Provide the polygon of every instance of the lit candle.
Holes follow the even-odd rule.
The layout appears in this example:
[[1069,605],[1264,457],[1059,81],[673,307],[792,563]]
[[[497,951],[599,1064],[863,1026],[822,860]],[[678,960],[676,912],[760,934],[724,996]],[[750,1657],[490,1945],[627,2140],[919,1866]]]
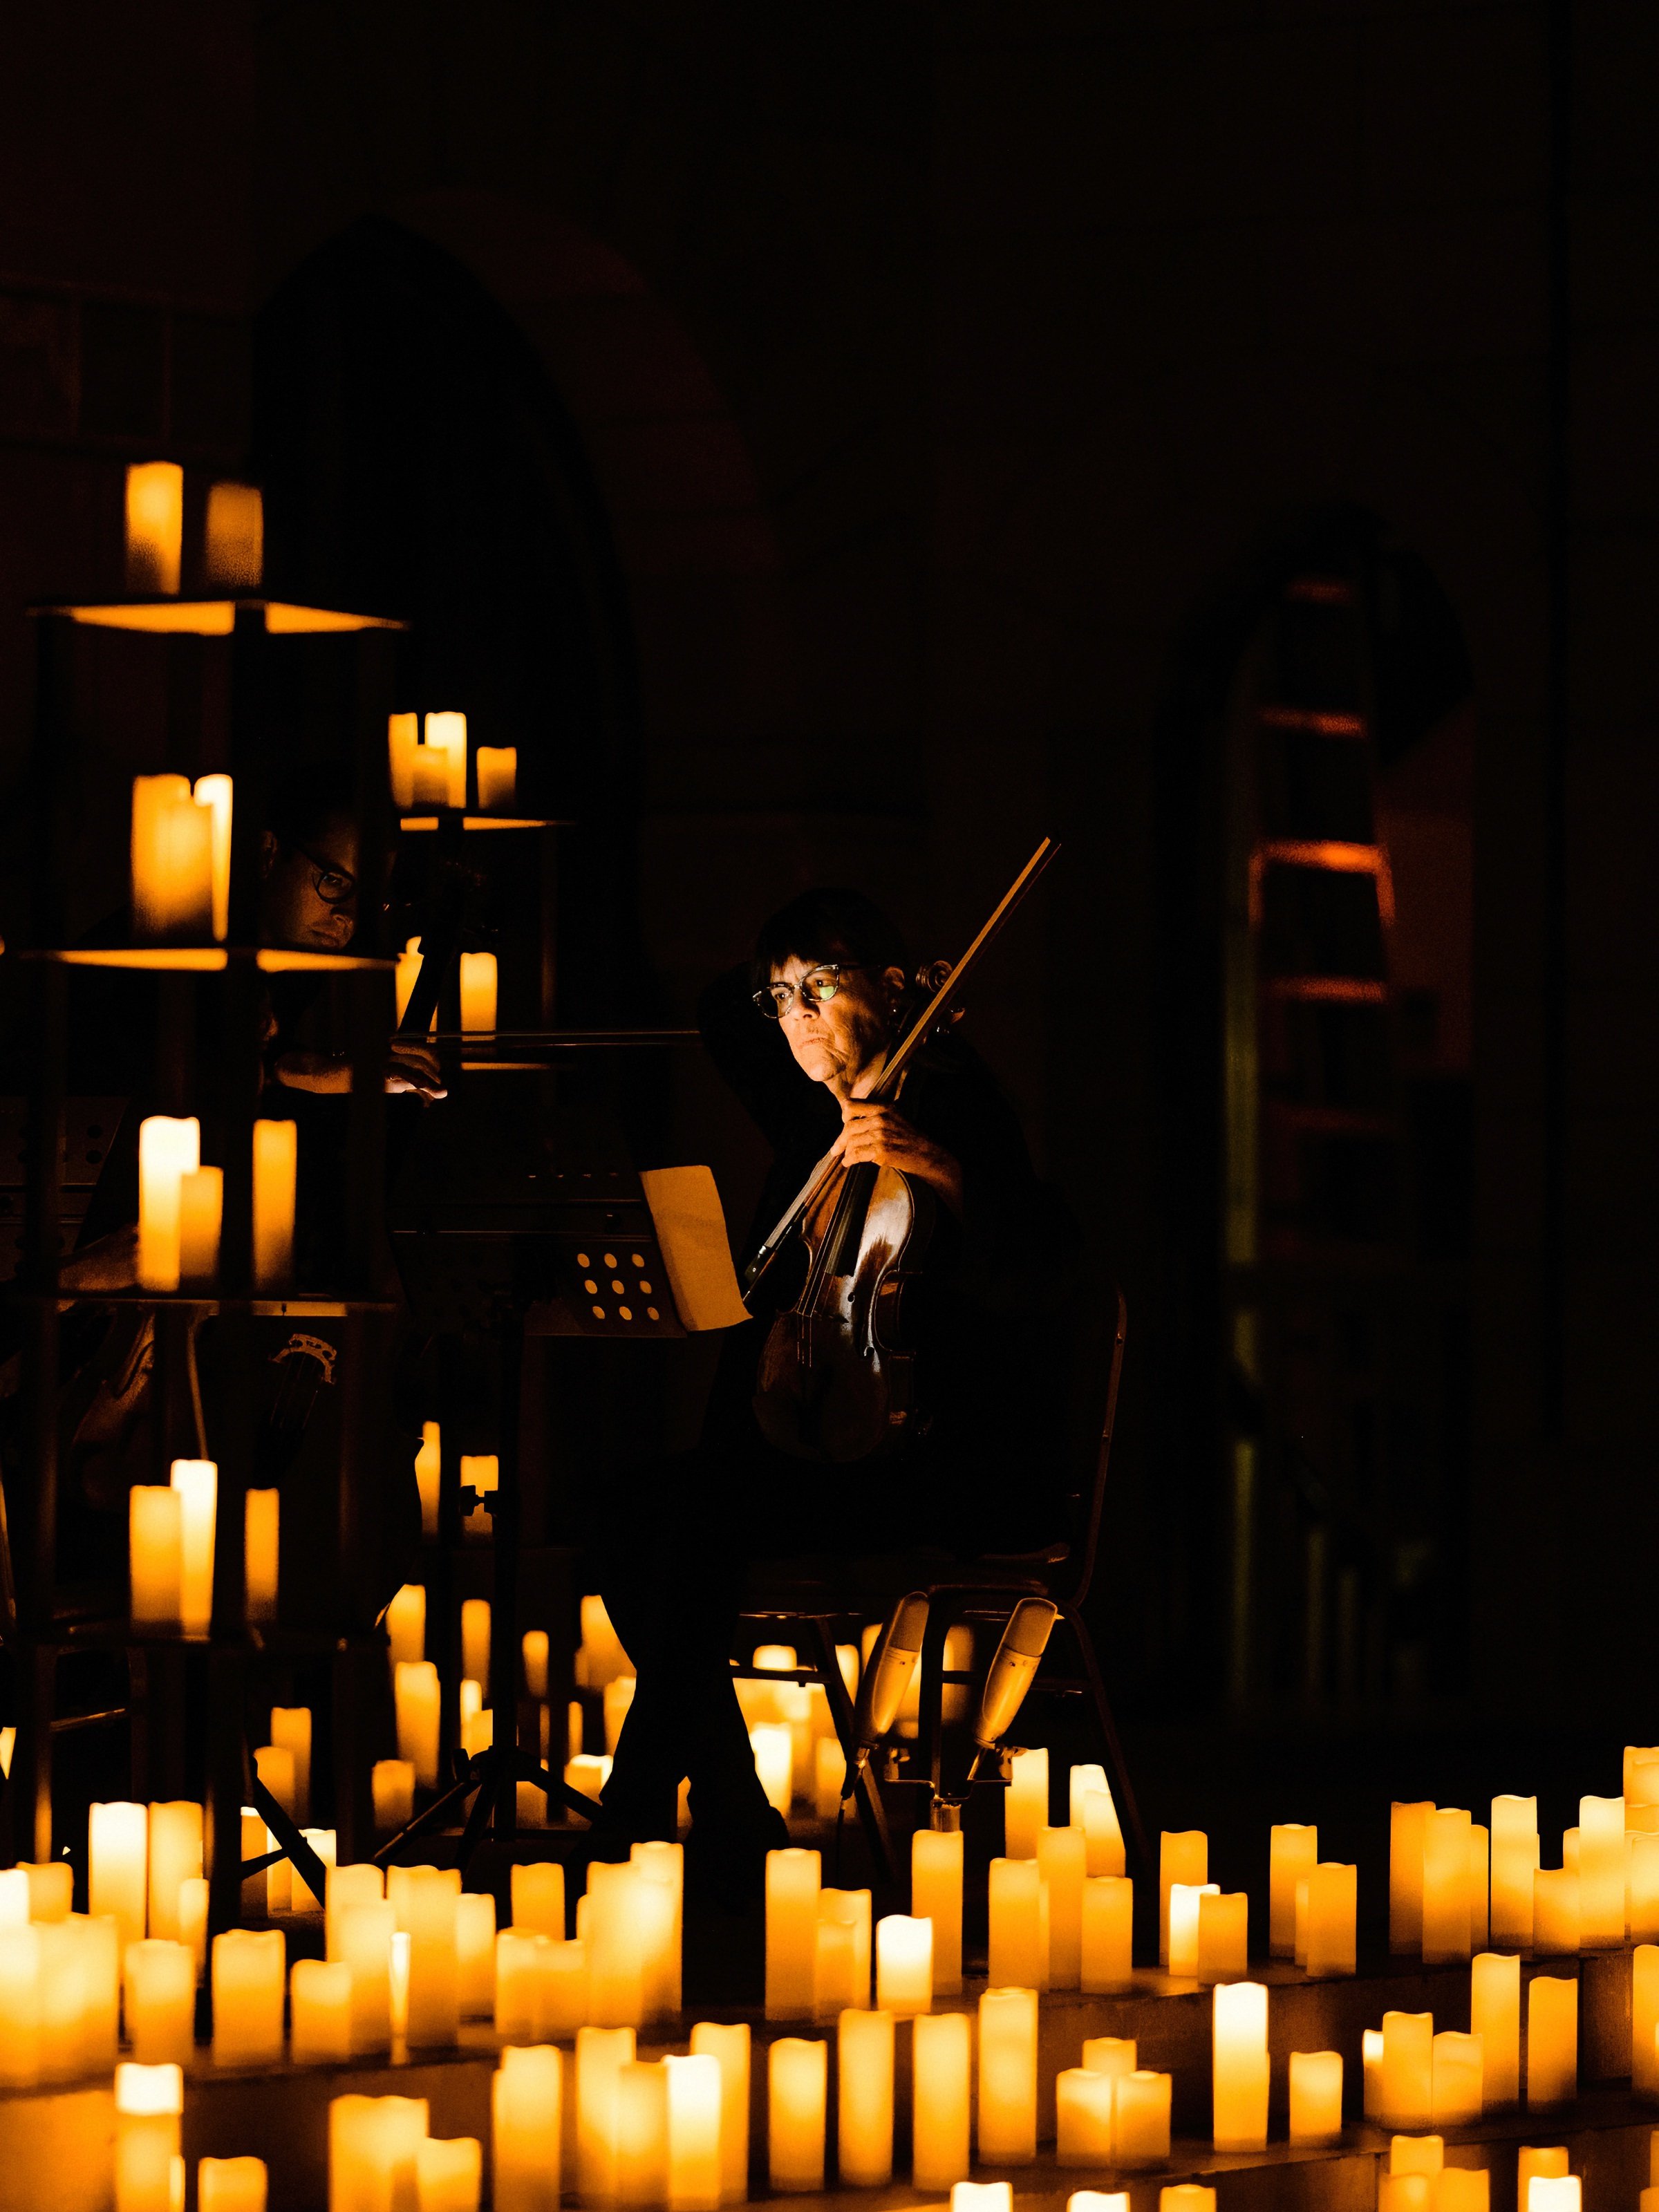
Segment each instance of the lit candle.
[[456,1935],[459,2010],[462,2020],[489,2018],[494,2010],[495,1981],[495,1907],[493,1894],[464,1893],[456,1900]]
[[1123,1876],[1090,1876],[1085,1882],[1081,1921],[1081,1988],[1085,1992],[1097,1993],[1126,1986],[1132,1979],[1133,1881]]
[[0,1929],[0,2087],[33,2087],[43,2071],[43,1931],[27,1924]]
[[428,2137],[417,2143],[415,2160],[416,2212],[479,2212],[482,2172],[482,2145],[477,2138],[441,2139]]
[[1173,1976],[1191,1979],[1196,1976],[1198,1960],[1198,1917],[1201,1897],[1219,1895],[1218,1885],[1207,1884],[1199,1886],[1172,1882],[1166,1901],[1167,1927],[1167,1971]]
[[770,2185],[775,2192],[819,2191],[823,2187],[828,2046],[824,2042],[790,2037],[772,2043],[769,2054],[768,2147]]
[[1579,1832],[1580,1942],[1584,1949],[1621,1947],[1625,1940],[1626,1854],[1625,1838],[1625,1802],[1622,1796],[1607,1798],[1590,1796],[1581,1798]]
[[222,1219],[222,1170],[216,1167],[202,1167],[179,1178],[179,1273],[181,1285],[210,1285],[216,1277]]
[[376,1830],[381,1833],[392,1833],[404,1828],[413,1818],[416,1770],[412,1761],[402,1758],[375,1761],[370,1772],[374,1819]]
[[184,473],[181,465],[166,461],[128,465],[125,477],[125,557],[127,587],[143,592],[173,595],[179,591],[183,526]]
[[636,1892],[641,1932],[643,2000],[647,2019],[675,2014],[681,2009],[684,1881],[684,1847],[675,1841],[638,1841],[630,1845],[630,1862],[644,1887]]
[[390,2048],[392,2033],[391,1974],[397,1911],[389,1901],[371,1900],[342,1905],[333,1931],[331,1955],[350,1970],[351,2044],[354,2055],[378,2053]]
[[1432,2109],[1432,2014],[1387,2011],[1383,2014],[1381,2075],[1378,2086],[1379,2117],[1384,2125],[1395,2130],[1425,2127],[1430,2124]]
[[455,2044],[459,2035],[459,1989],[457,1926],[460,1879],[459,1869],[418,1866],[388,1869],[387,1896],[395,1909],[398,1931],[410,1936],[408,2039],[411,2045],[444,2045]]
[[1534,2176],[1530,2182],[1527,2194],[1527,2212],[1582,2212],[1582,2177],[1567,2174],[1560,2176]]
[[479,809],[488,811],[509,808],[515,803],[517,748],[480,746],[476,750],[476,774]]
[[667,2075],[660,2063],[645,2063],[635,2058],[618,2069],[616,2089],[616,2158],[615,2202],[623,2208],[660,2207],[665,2200],[667,2179]]
[[1011,2183],[977,2184],[963,2181],[952,2185],[949,2212],[1012,2212],[1012,2187]]
[[258,487],[223,480],[210,486],[206,507],[205,567],[208,578],[215,585],[233,589],[257,590],[263,576],[263,499]]
[[549,1696],[550,1638],[546,1631],[532,1630],[525,1632],[520,1639],[526,1696],[544,1702]]
[[142,1287],[173,1292],[179,1288],[182,1264],[180,1180],[199,1168],[199,1122],[197,1118],[151,1115],[141,1121],[139,1133],[140,1208],[137,1277]]
[[1580,1878],[1576,1871],[1565,1868],[1558,1869],[1538,1869],[1534,1875],[1533,1942],[1534,1953],[1547,1955],[1576,1954],[1580,1948]]
[[467,772],[467,736],[465,714],[459,712],[427,713],[424,721],[425,747],[446,754],[446,782],[441,802],[455,809],[464,809],[466,803]]
[[1056,2119],[1056,2162],[1061,2166],[1103,2166],[1113,2163],[1113,2125],[1114,2078],[1083,2067],[1062,2069],[1055,2076]]
[[245,1496],[246,1590],[246,1619],[250,1624],[275,1623],[277,1614],[280,1508],[280,1492],[274,1488],[249,1490]]
[[313,1734],[313,1717],[310,1708],[273,1706],[270,1719],[270,1743],[290,1752],[294,1765],[294,1802],[290,1809],[295,1820],[303,1824],[310,1816],[309,1790]]
[[1269,1905],[1269,1951],[1273,1957],[1290,1958],[1295,1955],[1295,1914],[1297,1882],[1311,1875],[1317,1859],[1317,1827],[1310,1824],[1280,1824],[1270,1827]]
[[1425,1828],[1428,1816],[1437,1809],[1431,1802],[1394,1802],[1390,1808],[1389,1948],[1395,1952],[1419,1949],[1423,1940]]
[[1436,2128],[1466,2124],[1480,2119],[1483,2106],[1483,2055],[1479,2036],[1443,2030],[1434,2036],[1432,2057],[1432,2122]]
[[1131,2199],[1127,2191],[1103,2192],[1084,2190],[1071,2191],[1066,2199],[1066,2212],[1131,2212]]
[[385,1882],[380,1868],[371,1863],[354,1863],[343,1866],[327,1865],[325,1875],[325,1956],[331,1962],[343,1960],[342,1932],[344,1912],[361,1905],[380,1905],[385,1899]]
[[[886,2186],[892,2179],[894,2094],[894,2014],[885,2008],[871,2011],[848,2008],[841,2014],[838,2025],[838,2167],[842,2186]],[[878,1923],[878,1972],[879,1976],[883,1931],[889,1923]]]
[[978,2155],[982,2163],[1021,2165],[1035,2159],[1036,2137],[1038,1996],[1035,1988],[992,1987],[980,1999]]
[[1531,2202],[1530,2189],[1535,2179],[1554,2179],[1566,2177],[1569,2170],[1569,2155],[1565,2147],[1523,2147],[1519,2149],[1517,2161],[1517,2204],[1521,2212],[1527,2212]]
[[295,1815],[295,1787],[293,1753],[286,1746],[266,1745],[257,1747],[254,1754],[256,1771],[261,1783],[291,1819]]
[[[845,1755],[836,1737],[821,1737],[814,1745],[814,1807],[818,1818],[825,1822],[836,1817],[847,1773]],[[932,1833],[928,1831],[917,1831],[917,1834]]]
[[180,775],[162,775],[134,778],[130,842],[133,932],[140,941],[184,939],[204,941],[210,936],[214,918],[214,821],[211,805],[198,805],[189,780]]
[[635,1671],[632,1662],[617,1638],[600,1595],[590,1594],[582,1597],[580,1607],[580,1641],[576,1674],[578,1686],[598,1690],[618,1674]]
[[1307,1877],[1305,1970],[1311,1978],[1351,1976],[1357,1972],[1357,1867],[1336,1863],[1323,1863],[1316,1865]]
[[585,2202],[602,2204],[614,2202],[616,2194],[618,2080],[622,2069],[635,2061],[635,2039],[632,2027],[606,2028],[585,2025],[575,2036],[577,2188]]
[[1122,2168],[1145,2167],[1165,2162],[1170,2157],[1172,2075],[1142,2069],[1121,2077],[1115,2086],[1114,2120],[1116,2164]]
[[149,1820],[145,1805],[125,1802],[94,1802],[89,1810],[88,1845],[88,1911],[93,1918],[109,1917],[116,1920],[120,1952],[145,1936]]
[[765,2017],[775,2021],[811,2018],[813,2008],[821,1860],[818,1851],[792,1848],[768,1851],[766,1863]]
[[1471,1975],[1471,2024],[1473,2033],[1481,2040],[1483,2057],[1483,2103],[1487,2108],[1516,2103],[1520,2094],[1520,1963],[1519,1957],[1486,1952],[1474,1957]]
[[[963,1887],[963,1840],[960,1831],[945,1832],[923,1828],[912,1834],[912,1914],[933,1923],[933,1990],[935,1994],[958,1994],[962,1986],[962,1932]],[[828,1738],[837,1759],[841,1758],[838,1744]]]
[[254,1121],[252,1216],[253,1271],[256,1287],[264,1291],[286,1288],[292,1273],[297,1172],[297,1125],[292,1121],[260,1118]]
[[384,1620],[388,1640],[388,1659],[394,1674],[398,1663],[419,1664],[425,1657],[426,1590],[422,1584],[406,1583],[399,1587],[387,1605]]
[[1498,1796],[1491,1802],[1491,1940],[1493,1944],[1523,1948],[1531,1947],[1534,1875],[1540,1863],[1536,1796]]
[[1182,1832],[1163,1832],[1160,1838],[1159,1963],[1167,1966],[1170,1960],[1170,1891],[1174,1883],[1199,1887],[1207,1883],[1207,1836],[1201,1831]]
[[184,1882],[202,1874],[204,1863],[204,1815],[202,1805],[193,1801],[152,1803],[148,1808],[147,1847],[148,1869],[148,1925],[151,1936],[176,1941],[180,1934],[180,1894]]
[[464,952],[459,956],[460,1018],[463,1030],[471,1033],[492,1034],[496,1027],[498,963],[496,955],[489,951]]
[[494,2212],[559,2212],[562,2179],[562,2057],[556,2046],[505,2049],[492,2081],[492,2199]]
[[490,1639],[490,1605],[488,1600],[470,1599],[464,1601],[461,1609],[462,1674],[487,1689],[489,1680]]
[[564,1869],[557,1860],[514,1865],[510,1873],[511,1924],[514,1929],[542,1933],[560,1942],[565,1939],[567,1927]]
[[1537,2109],[1570,2101],[1576,2097],[1577,2086],[1577,1981],[1540,1976],[1533,1979],[1528,1988],[1527,2102],[1529,2109]]
[[390,791],[393,805],[402,811],[414,807],[416,751],[419,740],[417,714],[411,713],[395,713],[388,715],[388,757]]
[[179,1624],[181,1599],[183,1541],[182,1498],[168,1486],[135,1485],[129,1492],[130,1615],[136,1626],[176,1627]]
[[[610,1864],[594,1860],[589,1866],[585,1935],[588,1944],[589,2012],[595,2025],[637,2027],[644,2019],[644,1945],[641,1918],[643,1884],[632,1863]],[[579,1908],[578,1929],[583,1930],[583,1919]]]
[[793,1745],[792,1731],[785,1722],[757,1723],[747,1731],[757,1773],[769,1805],[787,1818],[793,1801]]
[[1471,1955],[1470,1868],[1470,1816],[1467,1810],[1438,1808],[1425,1814],[1423,1837],[1422,1954],[1425,1963],[1446,1963],[1468,1960]]
[[1221,1893],[1212,1885],[1197,1893],[1194,1972],[1199,1981],[1211,1984],[1243,1977],[1248,1972],[1248,1893]]
[[53,1923],[67,1920],[72,1909],[73,1869],[66,1861],[52,1861],[42,1863],[20,1863],[20,1869],[26,1875],[28,1903],[26,1917],[33,1922]]
[[1314,2144],[1335,2141],[1342,2132],[1343,2059],[1339,2051],[1291,2052],[1289,2063],[1289,2138],[1291,2143]]
[[1035,1859],[1038,1832],[1048,1824],[1049,1779],[1048,1753],[1046,1747],[1015,1751],[1012,1757],[1010,1782],[1005,1796],[1005,1856],[1011,1860]]
[[1070,1990],[1080,1987],[1083,1892],[1087,1864],[1086,1838],[1081,1828],[1043,1828],[1037,1834],[1036,1862],[1047,1897],[1048,1922],[1048,1981],[1042,1986]]
[[1366,2029],[1362,2031],[1363,2108],[1365,2119],[1380,2121],[1383,2108],[1382,2087],[1382,2073],[1383,2037],[1381,2030]]
[[929,1919],[889,1914],[875,1924],[877,2003],[881,2011],[897,2018],[911,2018],[931,2009],[933,1983],[933,1927]]
[[1269,2075],[1267,2046],[1267,1991],[1264,1984],[1245,1980],[1216,1987],[1212,2001],[1212,2075],[1214,2144],[1219,2151],[1261,2149],[1266,2142]]
[[992,1859],[988,1877],[988,1979],[994,1986],[1042,1989],[1048,1987],[1049,1936],[1047,1895],[1037,1862],[1034,1857]]
[[[1659,1939],[1659,1832],[1632,1832],[1627,1835],[1628,1860],[1627,1878],[1627,1915],[1629,1936],[1632,1942],[1645,1942]],[[1638,1806],[1637,1812],[1645,1812],[1648,1808]]]
[[284,1939],[280,1930],[264,1932],[233,1929],[215,1936],[211,1949],[211,1983],[214,2062],[222,2065],[261,2065],[279,2063],[283,2052]]
[[[605,1751],[613,1754],[617,1750],[623,1726],[632,1704],[636,1684],[635,1676],[619,1676],[605,1685],[601,1693]],[[786,1771],[780,1778],[783,1791],[789,1792],[791,1778]],[[785,1813],[791,1798],[787,1793],[784,1796]]]
[[723,2081],[720,2060],[710,2053],[666,2057],[668,2162],[666,2199],[668,2212],[716,2212],[722,2200],[722,2161]]
[[124,1968],[125,2028],[135,2060],[148,2065],[189,2063],[194,2053],[194,2017],[197,1975],[192,1948],[175,1940],[149,1939],[128,1945]]
[[430,1662],[406,1662],[397,1665],[393,1681],[399,1758],[412,1765],[416,1780],[425,1788],[434,1788],[438,1780],[440,1729],[440,1686],[436,1665]]
[[720,2148],[721,2203],[738,2203],[747,2197],[750,2140],[750,2031],[747,2023],[726,2024],[702,2022],[693,2026],[690,2040],[691,2055],[713,2057],[720,2066],[721,2089]]
[[420,2144],[427,2138],[430,2112],[426,2100],[347,2094],[330,2100],[328,2199],[331,2212],[369,2212],[369,2208],[398,2207],[398,2212],[416,2212],[416,2170]]
[[543,1996],[544,1960],[555,1948],[552,1939],[537,1930],[509,1927],[496,1933],[494,1980],[494,2025],[498,2037],[523,2044],[535,2044],[544,2037]]
[[918,2016],[913,2026],[912,2139],[913,2185],[918,2189],[943,2189],[964,2178],[969,2170],[972,2041],[970,2016],[964,2012]]
[[307,1960],[295,1962],[290,1972],[291,2056],[296,2063],[343,2060],[352,2056],[352,1978],[350,1967],[343,1961],[332,1963]]
[[114,2212],[174,2212],[176,2185],[182,2180],[180,2144],[183,2083],[181,2069],[175,2062],[154,2065],[129,2062],[115,2068]]
[[268,2177],[265,2161],[255,2157],[245,2156],[227,2159],[201,2158],[198,2166],[198,2212],[266,2212]]
[[441,1426],[437,1421],[428,1420],[422,1424],[422,1441],[416,1455],[415,1469],[421,1504],[423,1538],[434,1539],[439,1532],[439,1508],[441,1462]]
[[1490,1940],[1490,1838],[1487,1828],[1475,1822],[1471,1826],[1469,1881],[1471,1954],[1486,1948]]

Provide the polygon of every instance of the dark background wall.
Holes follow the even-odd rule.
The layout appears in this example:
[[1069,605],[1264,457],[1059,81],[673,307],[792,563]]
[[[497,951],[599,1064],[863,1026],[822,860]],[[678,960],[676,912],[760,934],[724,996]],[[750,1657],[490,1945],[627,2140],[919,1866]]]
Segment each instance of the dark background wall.
[[[0,857],[18,876],[32,599],[117,585],[122,465],[157,453],[229,471],[247,454],[257,339],[283,289],[368,217],[427,241],[511,324],[568,428],[625,634],[627,701],[602,740],[551,692],[526,750],[617,746],[598,858],[614,853],[658,1010],[678,1018],[772,903],[814,878],[851,878],[891,901],[927,950],[954,951],[1038,833],[1062,837],[1066,856],[975,1002],[972,1026],[1126,1284],[1133,1330],[1101,1619],[1126,1680],[1218,1684],[1216,1468],[1169,1449],[1161,1401],[1191,1282],[1176,1257],[1161,1151],[1158,736],[1196,612],[1247,554],[1319,501],[1354,501],[1428,564],[1457,613],[1474,670],[1473,1046],[1475,1143],[1468,1670],[1457,1694],[1480,1709],[1570,1714],[1584,1696],[1638,1704],[1654,1674],[1656,1058],[1649,848],[1659,772],[1650,635],[1659,518],[1652,417],[1659,293],[1658,33],[1650,9],[1586,0],[1573,11],[1571,708],[1566,791],[1565,1250],[1557,1337],[1546,1281],[1549,39],[1539,4],[1108,4],[1095,0],[763,6],[198,7],[166,0],[143,13],[70,6],[18,21],[0,106]],[[125,776],[166,757],[169,701],[136,666],[106,654],[86,679],[109,775],[88,798],[86,903],[118,884]],[[744,1218],[757,1165],[741,1129],[691,1077],[680,1110]],[[1559,1359],[1564,1418],[1540,1391]]]

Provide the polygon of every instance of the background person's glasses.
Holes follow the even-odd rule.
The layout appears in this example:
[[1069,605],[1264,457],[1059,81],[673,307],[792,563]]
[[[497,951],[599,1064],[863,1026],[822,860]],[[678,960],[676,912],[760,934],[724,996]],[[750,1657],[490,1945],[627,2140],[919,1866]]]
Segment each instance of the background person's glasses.
[[855,963],[826,963],[811,969],[796,983],[775,982],[752,994],[757,1009],[769,1018],[781,1020],[799,996],[803,1002],[826,1003],[836,996],[843,975],[861,971]]
[[319,901],[331,908],[341,908],[356,901],[358,887],[356,875],[335,867],[300,845],[293,848],[311,866],[313,887]]

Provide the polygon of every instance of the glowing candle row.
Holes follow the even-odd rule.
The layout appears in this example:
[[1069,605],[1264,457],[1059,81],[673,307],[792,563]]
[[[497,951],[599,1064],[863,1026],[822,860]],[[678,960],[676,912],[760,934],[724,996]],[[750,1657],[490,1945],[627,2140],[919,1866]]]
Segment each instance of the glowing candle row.
[[135,937],[148,943],[173,939],[224,940],[228,933],[233,782],[228,775],[211,775],[198,779],[194,786],[182,775],[165,774],[134,779],[131,830],[132,908]]
[[[129,589],[171,596],[180,588],[184,514],[184,470],[176,463],[159,461],[128,465],[125,488],[125,543],[126,580]],[[206,500],[204,568],[209,585],[223,589],[258,589],[263,575],[263,500],[258,487],[225,480],[210,484]]]
[[[151,1115],[141,1121],[139,1132],[139,1213],[137,1273],[141,1287],[164,1292],[178,1291],[183,1283],[210,1284],[217,1272],[222,1197],[222,1171],[201,1167],[198,1119]],[[252,1261],[255,1288],[273,1291],[286,1287],[292,1274],[297,1179],[297,1126],[293,1121],[256,1119],[252,1137]]]

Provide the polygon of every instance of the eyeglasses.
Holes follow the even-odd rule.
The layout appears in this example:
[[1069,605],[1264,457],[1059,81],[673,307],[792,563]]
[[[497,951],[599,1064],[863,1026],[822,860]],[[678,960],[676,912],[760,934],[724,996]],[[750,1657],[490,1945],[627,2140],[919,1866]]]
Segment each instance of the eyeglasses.
[[356,876],[322,860],[306,848],[296,844],[292,848],[311,866],[313,888],[320,901],[331,908],[342,908],[354,902],[357,896],[358,884]]
[[799,996],[803,1003],[825,1004],[837,996],[843,975],[863,971],[854,963],[823,963],[809,969],[796,983],[775,982],[752,994],[756,1007],[769,1019],[782,1020]]

